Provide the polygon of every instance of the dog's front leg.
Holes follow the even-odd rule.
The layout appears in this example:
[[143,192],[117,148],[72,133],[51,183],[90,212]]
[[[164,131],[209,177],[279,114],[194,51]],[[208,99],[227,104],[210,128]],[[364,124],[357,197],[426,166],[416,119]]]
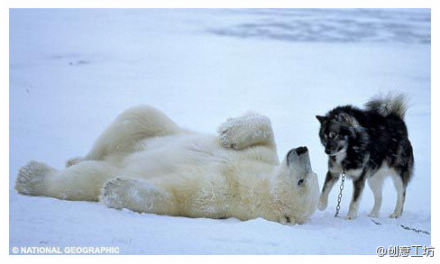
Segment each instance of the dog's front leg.
[[353,219],[357,218],[358,214],[360,198],[361,195],[365,186],[366,177],[366,173],[365,170],[364,170],[359,177],[353,180],[353,193],[352,200],[349,207],[349,211],[346,217],[346,219],[352,220]]
[[328,204],[328,197],[331,190],[339,178],[339,174],[328,171],[326,177],[322,190],[318,207],[321,211],[326,209]]

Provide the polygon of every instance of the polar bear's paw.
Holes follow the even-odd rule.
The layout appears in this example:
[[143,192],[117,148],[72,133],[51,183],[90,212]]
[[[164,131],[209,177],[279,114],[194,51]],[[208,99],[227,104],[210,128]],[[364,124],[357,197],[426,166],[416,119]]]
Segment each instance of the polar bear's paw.
[[220,134],[220,141],[222,146],[226,148],[237,149],[238,149],[238,144],[232,140],[232,137],[228,136],[228,131],[225,131]]
[[118,209],[127,208],[133,209],[133,205],[138,203],[142,203],[142,201],[145,197],[145,193],[149,189],[144,185],[150,185],[135,179],[117,177],[106,182],[101,192],[100,200],[107,206],[109,207]]
[[238,150],[242,148],[240,140],[243,135],[242,136],[244,122],[243,118],[230,118],[225,122],[218,128],[218,132],[220,137],[220,142],[223,147],[228,148],[236,149]]
[[19,193],[30,195],[39,195],[42,193],[43,183],[45,176],[49,174],[49,173],[54,170],[47,165],[43,163],[34,161],[30,161],[27,165],[23,166],[19,171],[16,181],[15,188]]
[[226,148],[230,148],[240,150],[253,145],[260,144],[271,144],[273,140],[273,134],[269,118],[255,113],[249,113],[240,117],[227,119],[218,129],[221,145]]
[[130,187],[127,183],[128,181],[126,179],[118,178],[114,178],[105,183],[103,188],[101,192],[101,195],[100,200],[108,207],[119,209],[120,209],[124,208],[125,204],[126,197],[125,197]]
[[107,207],[119,209],[126,208],[139,212],[155,213],[162,214],[171,214],[175,208],[170,194],[162,190],[147,182],[141,180],[126,178],[114,178],[105,183],[101,193],[100,201],[104,203]]

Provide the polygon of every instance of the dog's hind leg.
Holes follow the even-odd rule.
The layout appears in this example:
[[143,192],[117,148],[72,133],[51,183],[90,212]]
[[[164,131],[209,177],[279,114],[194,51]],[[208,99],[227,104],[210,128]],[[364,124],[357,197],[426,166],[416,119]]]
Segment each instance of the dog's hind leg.
[[68,167],[84,160],[103,160],[107,155],[115,153],[132,152],[140,140],[150,137],[163,136],[177,133],[183,131],[175,123],[159,110],[149,106],[142,105],[140,106],[130,108],[120,114],[98,138],[89,153],[83,158],[75,158],[67,161],[66,166]]
[[405,200],[406,192],[406,188],[407,184],[405,184],[400,175],[396,172],[392,174],[392,178],[397,194],[397,196],[395,208],[393,212],[389,217],[392,218],[399,218],[402,214]]
[[373,193],[374,197],[374,205],[369,215],[371,217],[378,217],[379,213],[382,203],[382,194],[384,178],[384,175],[379,172],[375,174],[368,178],[368,183]]
[[358,214],[360,199],[365,185],[366,177],[366,172],[367,171],[363,170],[359,177],[358,177],[353,180],[353,193],[352,200],[349,207],[349,211],[346,217],[346,219],[351,220],[357,218]]
[[406,139],[399,143],[401,144],[397,151],[397,156],[394,163],[392,166],[391,174],[392,178],[397,194],[396,205],[394,211],[390,216],[392,218],[397,218],[402,215],[406,196],[406,189],[409,182],[413,174],[414,160],[412,147],[408,139]]

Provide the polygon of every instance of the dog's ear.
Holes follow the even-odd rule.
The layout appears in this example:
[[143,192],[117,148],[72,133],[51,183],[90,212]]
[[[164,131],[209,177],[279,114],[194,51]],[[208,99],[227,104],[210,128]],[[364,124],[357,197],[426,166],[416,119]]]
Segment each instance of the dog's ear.
[[317,120],[322,124],[325,119],[325,116],[316,115]]

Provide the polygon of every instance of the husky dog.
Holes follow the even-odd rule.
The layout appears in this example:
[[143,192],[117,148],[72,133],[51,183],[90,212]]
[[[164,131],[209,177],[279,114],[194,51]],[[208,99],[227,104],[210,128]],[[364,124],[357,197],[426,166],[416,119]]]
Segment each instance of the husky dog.
[[382,202],[382,187],[385,176],[391,175],[397,194],[397,200],[394,211],[389,217],[396,218],[402,216],[406,192],[406,188],[412,176],[414,163],[412,146],[409,140],[404,118],[407,107],[403,95],[393,96],[389,95],[382,98],[374,98],[365,105],[366,109],[362,110],[350,105],[337,107],[330,111],[324,116],[316,116],[321,125],[319,135],[322,143],[325,148],[325,152],[329,157],[327,174],[320,198],[319,209],[324,210],[327,206],[329,192],[337,181],[341,173],[345,172],[347,176],[353,180],[353,194],[348,213],[346,219],[353,219],[357,217],[360,198],[367,179],[374,196],[375,202],[369,216],[377,218]]
[[229,119],[218,128],[219,135],[206,135],[186,130],[181,128],[160,111],[148,106],[140,106],[129,109],[121,114],[103,133],[96,141],[91,151],[84,157],[69,160],[64,170],[57,170],[43,163],[33,161],[20,169],[16,182],[16,190],[22,194],[47,196],[68,200],[100,201],[110,208],[126,208],[139,212],[181,216],[218,218],[235,217],[244,220],[260,217],[285,224],[303,223],[316,210],[319,197],[319,188],[316,174],[312,171],[307,147],[299,147],[288,152],[283,161],[279,162],[270,121],[267,117],[256,114],[249,114],[236,118]]

